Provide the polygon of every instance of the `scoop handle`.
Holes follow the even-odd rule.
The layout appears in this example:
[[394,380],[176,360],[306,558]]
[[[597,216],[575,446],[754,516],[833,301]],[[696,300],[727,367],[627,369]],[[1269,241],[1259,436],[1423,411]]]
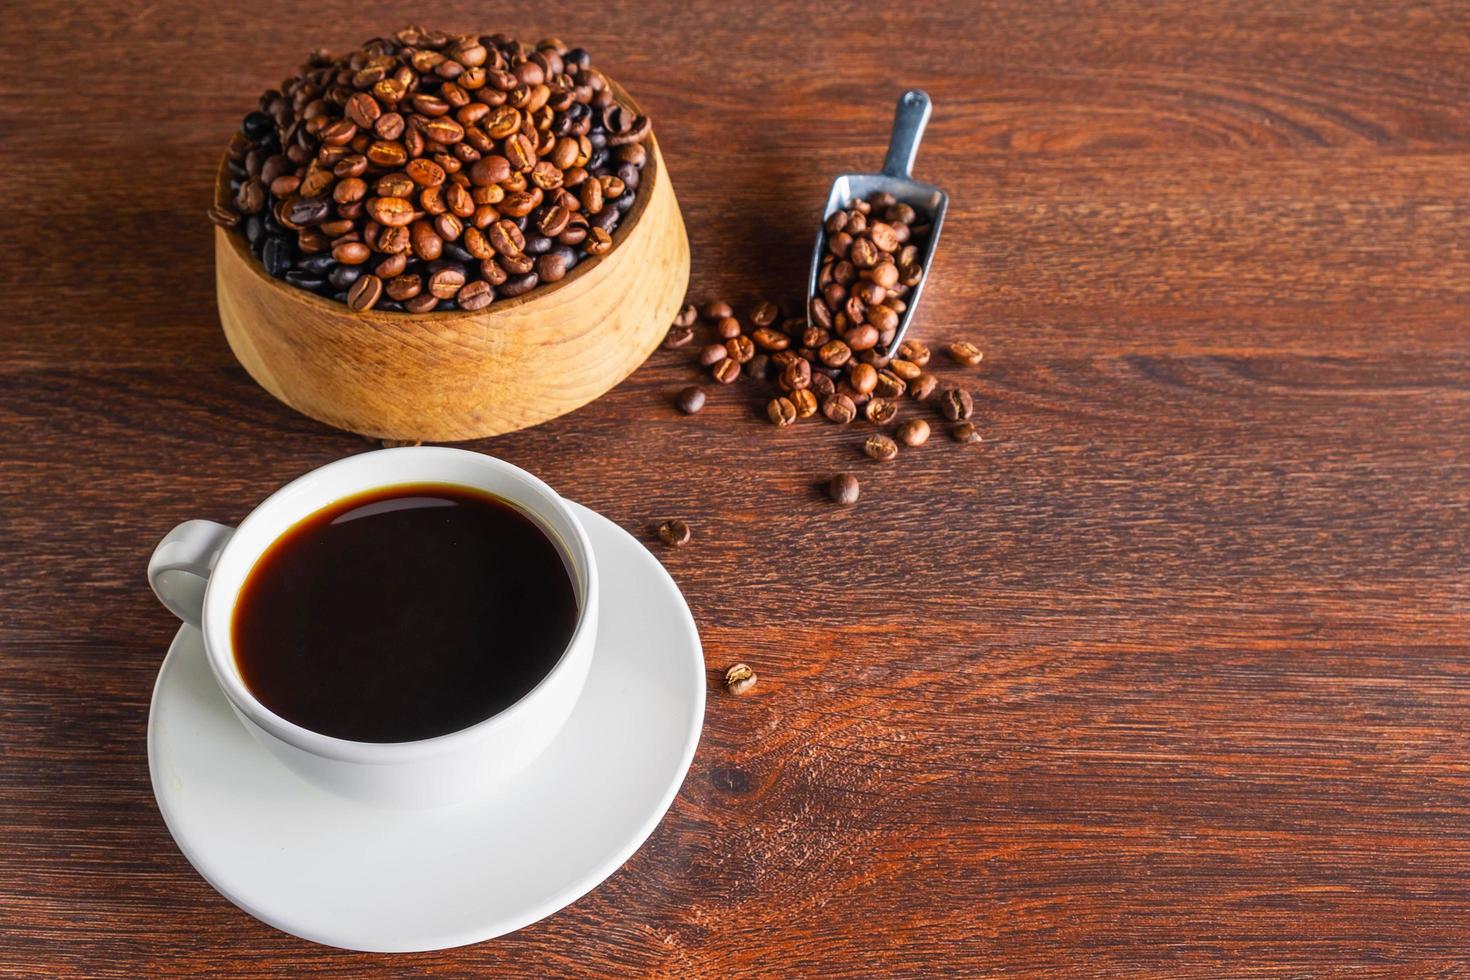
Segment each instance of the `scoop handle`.
[[921,140],[932,111],[932,104],[928,94],[921,90],[913,89],[905,92],[898,100],[890,143],[882,171],[887,176],[910,179],[913,165]]

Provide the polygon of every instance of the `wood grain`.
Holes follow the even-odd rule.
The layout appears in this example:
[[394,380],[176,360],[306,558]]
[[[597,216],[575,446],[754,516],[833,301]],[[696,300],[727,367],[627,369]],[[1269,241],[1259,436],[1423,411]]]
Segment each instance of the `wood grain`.
[[[884,469],[857,454],[863,432],[814,423],[779,432],[759,422],[757,392],[719,388],[699,416],[679,417],[668,400],[695,375],[685,355],[661,351],[608,395],[557,421],[479,443],[638,533],[668,515],[690,520],[694,542],[659,554],[688,595],[709,659],[712,698],[700,749],[682,793],[647,845],[597,891],[521,933],[467,949],[407,957],[360,956],[303,944],[257,923],[211,891],[171,844],[150,795],[143,744],[150,687],[175,625],[142,584],[147,553],[169,526],[192,516],[235,522],[280,482],[368,445],[290,412],[254,384],[229,354],[215,315],[206,209],[219,148],[253,97],[319,44],[337,48],[426,15],[418,4],[257,3],[238,10],[103,2],[11,10],[0,103],[0,160],[11,184],[0,340],[0,591],[0,972],[84,975],[639,975],[662,976],[1025,974],[1194,976],[1457,975],[1470,969],[1470,205],[1470,32],[1459,4],[1137,2],[701,5],[444,5],[436,22],[582,42],[651,112],[691,235],[694,294],[741,304],[800,292],[814,221],[832,174],[878,165],[898,91],[925,87],[936,111],[914,174],[951,193],[945,235],[914,331],[928,342],[967,338],[988,352],[972,383],[986,444],[931,443]],[[864,479],[856,509],[824,507],[816,487],[840,467]],[[753,697],[720,696],[717,673],[742,659],[762,675]]]

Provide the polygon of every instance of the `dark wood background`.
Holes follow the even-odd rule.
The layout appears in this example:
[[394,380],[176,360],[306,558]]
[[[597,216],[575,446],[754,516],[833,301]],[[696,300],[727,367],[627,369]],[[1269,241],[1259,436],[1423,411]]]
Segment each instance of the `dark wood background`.
[[[8,8],[1,54],[0,555],[0,970],[140,975],[211,972],[658,975],[1012,973],[1203,975],[1470,971],[1470,43],[1464,6],[1269,2],[616,4],[245,3],[29,3]],[[973,379],[986,446],[933,443],[884,468],[857,455],[861,433],[814,422],[782,433],[757,421],[750,391],[720,390],[700,416],[678,417],[667,402],[693,371],[663,351],[602,400],[556,422],[480,444],[635,531],[675,514],[696,528],[691,547],[658,553],[685,590],[704,638],[713,683],[702,744],[680,797],[646,846],[595,893],[520,933],[466,949],[398,958],[340,953],[273,932],[216,895],[172,845],[150,793],[144,743],[150,687],[176,625],[143,583],[149,549],[173,523],[196,516],[235,522],[281,482],[368,445],[291,413],[254,385],[232,359],[215,318],[208,206],[214,161],[241,114],[314,46],[339,47],[429,16],[436,25],[583,42],[653,113],[693,240],[693,295],[749,302],[800,292],[814,218],[831,175],[880,163],[893,101],[904,86],[924,86],[937,105],[917,173],[951,191],[953,206],[916,335],[977,341],[989,355]],[[865,480],[856,509],[826,506],[814,486],[842,467]],[[739,659],[761,672],[758,694],[739,701],[716,691],[716,671]]]

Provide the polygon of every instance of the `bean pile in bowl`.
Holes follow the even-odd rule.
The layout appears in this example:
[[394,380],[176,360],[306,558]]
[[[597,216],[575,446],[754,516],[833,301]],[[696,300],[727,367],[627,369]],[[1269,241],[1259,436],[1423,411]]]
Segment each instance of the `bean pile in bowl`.
[[210,211],[211,220],[242,235],[268,274],[290,285],[346,304],[353,310],[428,311],[477,310],[564,278],[580,261],[610,252],[615,228],[637,198],[650,120],[619,100],[586,51],[549,38],[531,47],[504,35],[452,35],[410,26],[338,57],[317,53],[278,89],[266,90],[227,148],[228,192]]

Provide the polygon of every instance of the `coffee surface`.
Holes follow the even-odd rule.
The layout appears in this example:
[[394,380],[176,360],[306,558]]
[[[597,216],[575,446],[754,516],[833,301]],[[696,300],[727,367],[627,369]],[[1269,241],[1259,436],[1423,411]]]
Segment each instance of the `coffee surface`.
[[271,711],[301,726],[326,735],[362,742],[402,742],[448,734],[493,716],[528,693],[558,662],[575,628],[578,612],[574,584],[560,552],[544,530],[508,503],[469,488],[437,484],[413,484],[379,489],[340,500],[294,525],[256,561],[237,600],[231,627],[235,659],[247,688]]

